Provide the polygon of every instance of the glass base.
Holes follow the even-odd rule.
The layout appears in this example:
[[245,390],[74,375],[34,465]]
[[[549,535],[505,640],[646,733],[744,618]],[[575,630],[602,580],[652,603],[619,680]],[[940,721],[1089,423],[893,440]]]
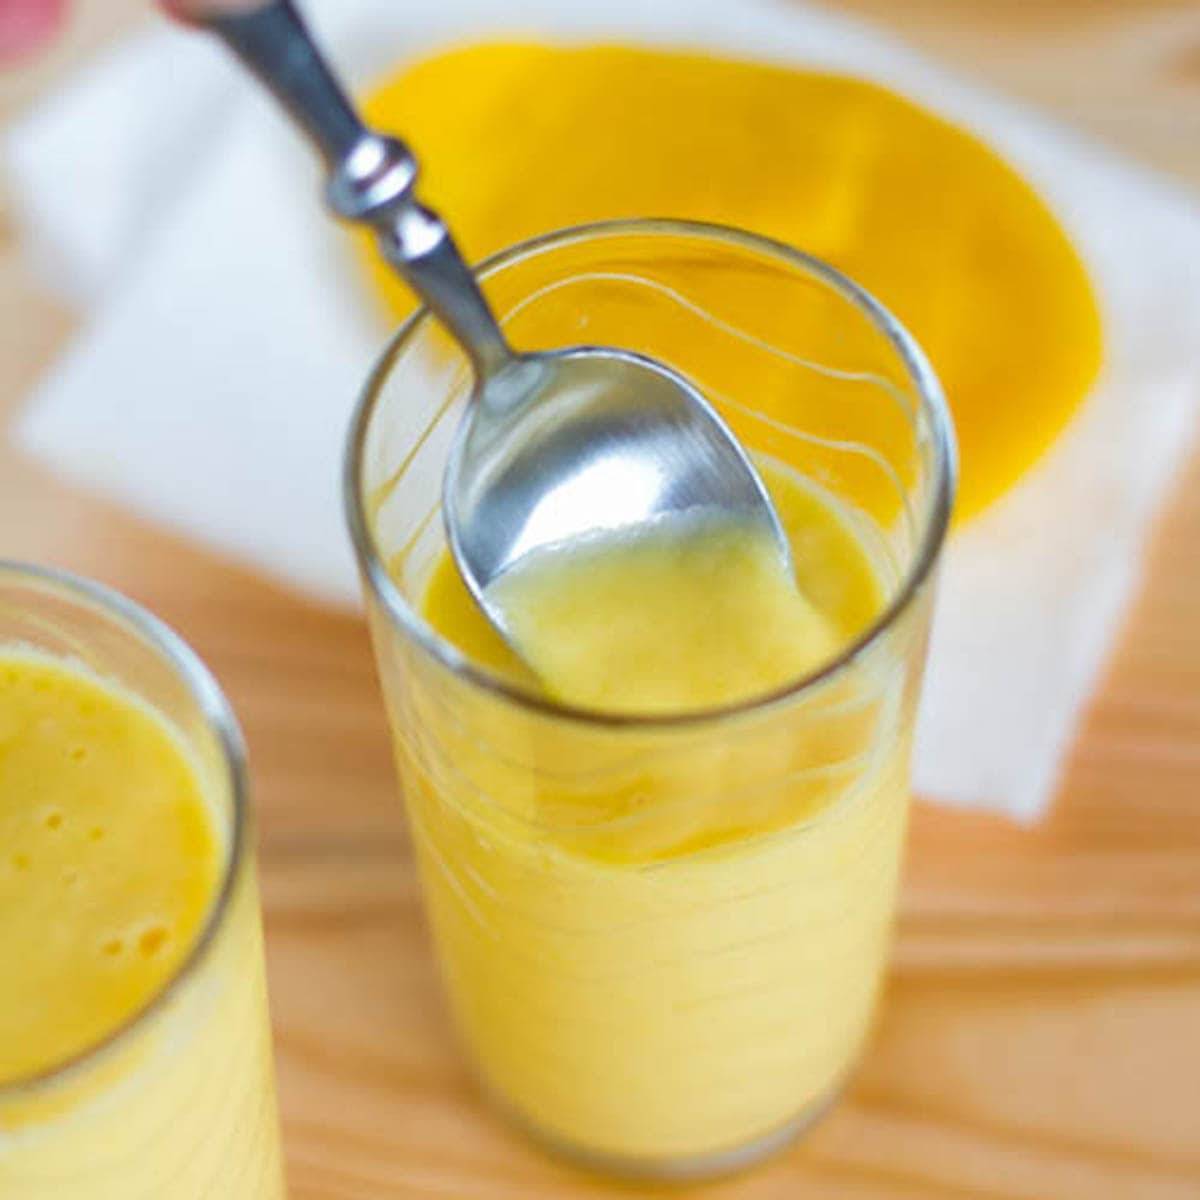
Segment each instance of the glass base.
[[631,1182],[687,1183],[713,1179],[739,1172],[783,1150],[823,1118],[841,1095],[842,1087],[841,1082],[784,1124],[749,1142],[732,1148],[694,1156],[661,1158],[612,1155],[573,1143],[536,1125],[491,1092],[492,1103],[528,1137],[551,1154],[592,1172]]

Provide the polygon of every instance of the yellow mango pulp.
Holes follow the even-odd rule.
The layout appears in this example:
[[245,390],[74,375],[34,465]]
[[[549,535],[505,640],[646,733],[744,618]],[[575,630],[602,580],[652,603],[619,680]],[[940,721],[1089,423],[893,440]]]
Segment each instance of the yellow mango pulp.
[[612,712],[678,713],[748,701],[785,686],[827,663],[862,632],[883,607],[883,585],[866,551],[832,502],[793,472],[764,459],[758,462],[794,557],[795,578],[788,576],[769,537],[720,520],[696,523],[694,529],[667,524],[634,540],[605,535],[569,552],[547,552],[496,580],[490,591],[525,659],[523,663],[499,636],[468,591],[449,552],[443,552],[430,577],[422,609],[430,625],[476,663],[575,706]]
[[491,600],[505,614],[506,626],[543,684],[561,700],[598,710],[672,713],[748,700],[788,685],[835,656],[839,644],[833,624],[810,601],[787,572],[768,533],[719,519],[699,522],[669,521],[638,537],[599,536],[569,551],[546,551],[501,576],[487,591]]
[[[617,217],[669,217],[729,224],[770,236],[825,259],[861,283],[901,318],[929,354],[945,388],[956,422],[961,458],[958,517],[968,517],[996,499],[1042,455],[1070,419],[1099,371],[1102,329],[1084,266],[1050,209],[1021,177],[977,138],[881,87],[857,79],[759,63],[611,45],[581,47],[501,42],[464,46],[406,66],[367,97],[368,115],[413,143],[423,164],[422,196],[449,219],[472,261],[521,240],[572,224]],[[749,294],[730,303],[758,335],[786,340],[790,313]],[[374,288],[397,318],[412,311],[411,296],[372,251],[368,257]]]
[[0,1084],[55,1066],[98,1042],[138,1011],[164,985],[194,941],[214,897],[222,853],[194,771],[172,731],[146,707],[117,695],[98,680],[49,658],[12,650],[0,656],[0,956],[5,982],[0,991]]

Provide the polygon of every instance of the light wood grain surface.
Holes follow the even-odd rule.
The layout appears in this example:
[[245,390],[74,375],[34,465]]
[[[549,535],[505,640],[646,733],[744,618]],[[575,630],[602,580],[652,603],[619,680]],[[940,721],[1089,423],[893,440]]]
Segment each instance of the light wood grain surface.
[[[1200,1196],[1200,514],[1200,459],[1193,461],[1150,548],[1147,582],[1074,750],[1052,818],[1028,832],[994,819],[917,806],[887,1007],[870,1053],[846,1099],[804,1142],[755,1172],[696,1193],[728,1200],[815,1196],[867,1200],[986,1198],[993,1200],[1197,1200]],[[482,1107],[450,1038],[434,977],[365,634],[357,620],[320,611],[56,481],[0,445],[0,554],[62,564],[120,587],[180,628],[216,670],[240,713],[252,747],[283,1114],[293,1200],[391,1200],[403,1197],[600,1197],[614,1188],[540,1156]],[[1200,189],[1200,6],[1193,0],[852,0],[841,7],[888,24],[920,46]],[[0,419],[6,419],[73,330],[73,318],[37,287],[19,261],[6,213],[0,206]],[[0,73],[0,118],[8,117],[145,14],[134,0],[83,0],[67,39],[40,63]]]

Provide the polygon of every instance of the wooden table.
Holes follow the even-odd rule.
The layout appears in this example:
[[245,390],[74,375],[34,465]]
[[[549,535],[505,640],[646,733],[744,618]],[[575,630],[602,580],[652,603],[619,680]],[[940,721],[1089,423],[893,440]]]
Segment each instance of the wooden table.
[[[1200,532],[1200,459],[1194,461],[1151,548],[1148,581],[1085,724],[1052,817],[1035,829],[917,805],[889,1002],[872,1049],[846,1100],[805,1142],[754,1173],[696,1193],[733,1200],[813,1196],[868,1200],[1052,1200],[1196,1200],[1200,1195]],[[259,580],[64,486],[0,447],[0,553],[62,564],[120,587],[179,627],[220,675],[245,723],[253,756],[283,1114],[293,1200],[380,1200],[419,1196],[505,1199],[615,1195],[613,1187],[541,1157],[480,1105],[450,1038],[431,965],[365,634],[358,621],[309,607]],[[1200,5],[1133,0],[853,0],[844,7],[899,26],[915,41],[963,68],[1044,106],[1130,153],[1200,186]],[[10,413],[71,331],[72,321],[22,270],[0,208],[0,414]],[[44,61],[0,77],[0,114],[8,115],[142,15],[136,0],[83,0],[68,39]]]

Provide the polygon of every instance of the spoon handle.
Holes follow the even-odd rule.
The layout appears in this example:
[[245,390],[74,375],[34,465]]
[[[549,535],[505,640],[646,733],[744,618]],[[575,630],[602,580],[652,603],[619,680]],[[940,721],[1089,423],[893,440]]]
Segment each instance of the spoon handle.
[[373,228],[384,256],[466,350],[479,377],[487,378],[511,359],[511,353],[471,270],[464,261],[445,222],[415,199],[417,161],[403,141],[371,131],[362,120],[316,45],[292,0],[186,0],[179,10],[217,34],[278,101],[320,154],[327,168],[326,201],[337,217]]

